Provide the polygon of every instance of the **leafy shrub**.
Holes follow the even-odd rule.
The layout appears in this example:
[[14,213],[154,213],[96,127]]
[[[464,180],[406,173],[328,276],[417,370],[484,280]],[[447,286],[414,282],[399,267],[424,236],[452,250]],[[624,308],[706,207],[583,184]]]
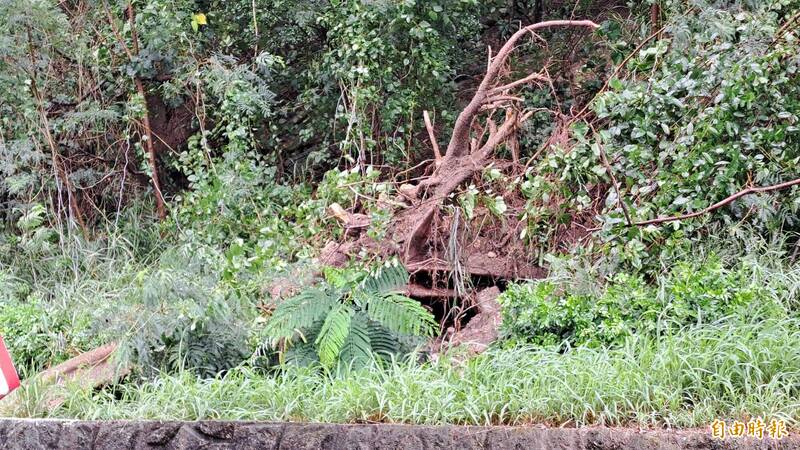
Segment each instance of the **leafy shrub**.
[[357,168],[346,170],[331,169],[313,188],[310,184],[291,185],[276,180],[272,169],[252,161],[243,167],[242,161],[225,160],[220,162],[194,190],[186,195],[177,211],[176,220],[171,224],[184,244],[216,249],[224,253],[223,278],[244,295],[254,295],[261,288],[262,274],[287,269],[290,264],[298,260],[308,260],[331,238],[341,237],[342,225],[328,215],[327,207],[334,203],[353,209],[362,206],[372,219],[370,234],[377,238],[377,234],[384,232],[389,211],[376,202],[362,203],[358,199],[366,196],[378,198],[391,192],[389,183],[379,182],[380,171],[368,166],[363,172]]
[[328,270],[328,280],[320,286],[306,289],[296,296],[281,303],[272,314],[265,331],[272,346],[280,348],[287,361],[303,365],[318,362],[325,367],[331,367],[338,363],[359,367],[365,365],[376,357],[385,359],[408,349],[408,338],[431,336],[435,329],[436,323],[431,313],[414,300],[400,294],[408,279],[408,275],[402,267],[385,267],[369,276],[358,272]]
[[90,334],[90,316],[78,312],[76,317],[43,301],[38,292],[31,292],[31,287],[25,283],[12,277],[4,272],[0,272],[0,330],[17,368],[24,374],[33,373],[63,361],[89,346]]
[[[455,99],[452,81],[459,69],[464,70],[477,45],[483,27],[479,20],[490,2],[470,0],[421,2],[411,0],[366,2],[359,0],[336,0],[320,16],[319,21],[327,30],[327,47],[312,67],[316,70],[309,82],[309,93],[332,92],[341,93],[344,101],[327,95],[311,97],[317,105],[330,108],[335,105],[335,115],[344,131],[335,137],[345,155],[353,161],[358,158],[395,164],[410,161],[413,157],[412,152],[420,146],[413,134],[422,127],[421,112],[424,108],[441,114],[454,109]],[[443,121],[450,122],[454,118],[445,116]]]
[[683,262],[678,264],[664,276],[659,276],[655,284],[648,284],[642,276],[622,273],[612,276],[601,289],[582,289],[571,281],[559,278],[524,284],[514,284],[500,296],[503,318],[502,326],[503,334],[511,343],[528,342],[542,345],[567,344],[571,346],[583,346],[620,345],[626,337],[638,334],[655,336],[688,326],[699,325],[733,317],[786,317],[788,305],[784,302],[785,286],[763,284],[753,273],[756,269],[746,264],[730,269],[725,267],[719,258],[711,257],[702,262]]
[[0,333],[3,337],[14,361],[19,366],[36,370],[47,365],[54,356],[50,346],[51,340],[48,333],[49,326],[46,312],[37,302],[22,302],[15,299],[3,298],[0,302]]
[[239,298],[235,291],[222,283],[217,261],[192,255],[186,248],[177,248],[162,255],[160,267],[140,272],[136,278],[137,287],[128,297],[125,304],[108,305],[96,314],[100,321],[113,329],[112,335],[121,336],[126,358],[134,363],[146,375],[159,371],[192,370],[202,376],[213,376],[239,364],[253,352],[250,342],[250,326],[255,316],[254,304]]
[[[681,250],[687,239],[697,239],[709,224],[749,223],[764,233],[777,229],[797,230],[798,192],[797,188],[744,197],[710,214],[662,226],[628,227],[626,212],[634,222],[700,211],[749,186],[766,186],[797,178],[800,105],[800,65],[797,30],[791,23],[800,6],[796,1],[764,2],[700,2],[662,1],[667,18],[664,31],[638,49],[590,105],[591,119],[573,121],[570,142],[549,150],[526,179],[528,237],[541,239],[541,246],[552,245],[553,222],[567,223],[582,216],[601,221],[596,252],[632,267],[657,269],[658,257]],[[611,47],[625,49],[625,55],[634,50],[633,42],[644,40],[644,35],[610,42]],[[611,177],[600,156],[605,152],[619,189],[610,188]]]

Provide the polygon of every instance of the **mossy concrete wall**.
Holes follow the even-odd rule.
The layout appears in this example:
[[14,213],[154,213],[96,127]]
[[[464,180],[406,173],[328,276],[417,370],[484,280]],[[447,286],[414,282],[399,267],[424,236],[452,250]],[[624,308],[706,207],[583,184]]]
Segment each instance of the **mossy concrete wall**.
[[0,449],[16,450],[55,449],[276,449],[298,450],[303,449],[432,449],[453,450],[457,449],[612,450],[622,449],[651,450],[706,449],[800,449],[800,437],[794,435],[779,441],[743,439],[714,440],[705,430],[679,431],[640,431],[632,429],[591,428],[487,427],[310,424],[241,422],[168,422],[131,421],[92,422],[76,421],[0,419]]

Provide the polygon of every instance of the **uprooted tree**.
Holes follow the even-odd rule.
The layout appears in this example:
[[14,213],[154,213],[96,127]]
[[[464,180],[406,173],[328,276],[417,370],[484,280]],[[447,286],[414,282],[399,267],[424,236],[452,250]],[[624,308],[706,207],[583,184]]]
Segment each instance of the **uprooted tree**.
[[[490,53],[486,72],[473,97],[457,118],[445,154],[435,161],[435,168],[432,174],[406,193],[413,206],[398,213],[396,222],[401,235],[406,232],[399,242],[402,246],[401,256],[405,263],[412,268],[424,260],[437,257],[430,247],[431,229],[444,201],[460,186],[486,167],[492,160],[496,148],[510,140],[519,129],[534,113],[521,107],[523,99],[514,93],[517,89],[532,83],[545,83],[553,85],[546,68],[512,81],[505,81],[509,74],[508,59],[519,43],[526,35],[541,40],[535,31],[555,27],[577,27],[595,31],[599,26],[590,20],[556,20],[538,23],[522,28],[509,38],[495,55]],[[514,153],[515,164],[518,154]]]
[[[405,259],[409,262],[415,261],[425,253],[425,247],[434,215],[439,211],[441,202],[460,185],[484,168],[497,147],[508,139],[532,115],[532,111],[520,111],[518,105],[523,99],[512,94],[514,89],[530,83],[552,82],[545,73],[533,73],[523,78],[501,85],[508,58],[521,38],[527,35],[535,36],[535,31],[544,28],[564,26],[586,27],[590,29],[599,28],[595,22],[586,21],[547,21],[524,27],[514,34],[503,46],[495,56],[490,56],[486,73],[473,98],[457,118],[446,152],[432,176],[422,181],[415,193],[418,209],[411,214],[413,226],[406,240]],[[502,123],[498,127],[494,117],[501,110],[505,111]],[[483,113],[487,116],[483,126],[477,123]]]

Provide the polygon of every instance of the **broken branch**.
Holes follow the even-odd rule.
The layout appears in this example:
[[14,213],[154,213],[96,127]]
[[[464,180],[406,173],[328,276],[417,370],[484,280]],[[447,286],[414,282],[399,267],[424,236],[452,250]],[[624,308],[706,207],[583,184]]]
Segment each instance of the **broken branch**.
[[626,219],[626,222],[629,226],[633,224],[628,208],[623,199],[620,188],[608,159],[598,133],[591,123],[587,122],[592,129],[594,133],[598,138],[597,143],[601,159],[605,169],[610,177],[617,196],[617,200],[623,212]]
[[527,84],[534,81],[547,82],[551,81],[549,77],[542,75],[538,73],[534,73],[526,77],[507,84],[502,86],[497,87],[490,90],[490,93],[501,92],[511,89],[518,86]]
[[[758,187],[751,187],[740,191],[702,210],[691,213],[681,215],[666,217],[662,217],[639,222],[635,222],[630,226],[642,226],[655,225],[694,218],[708,213],[727,205],[740,198],[750,194],[761,193],[785,189],[793,186],[800,185],[800,178],[774,185]],[[601,228],[594,228],[587,231],[597,231]]]
[[423,116],[425,124],[434,153],[435,157],[435,163],[437,166],[441,164],[442,156],[440,151],[439,146],[434,133],[434,129],[427,109],[423,111]]
[[[460,157],[469,151],[471,125],[493,90],[491,86],[498,77],[508,57],[522,37],[539,29],[567,26],[576,27],[586,27],[593,30],[599,28],[598,24],[588,20],[556,20],[537,23],[518,30],[501,48],[494,57],[489,59],[487,71],[474,96],[470,102],[459,115],[456,121],[451,138],[446,151],[447,155],[454,158]],[[527,78],[533,79],[531,74]]]

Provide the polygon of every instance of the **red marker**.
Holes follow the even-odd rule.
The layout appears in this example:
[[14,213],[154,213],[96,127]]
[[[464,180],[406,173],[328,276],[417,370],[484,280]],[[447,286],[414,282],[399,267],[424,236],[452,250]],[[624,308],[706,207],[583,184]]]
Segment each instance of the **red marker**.
[[0,337],[0,400],[2,398],[20,386],[20,381],[12,361],[9,353],[1,336]]

